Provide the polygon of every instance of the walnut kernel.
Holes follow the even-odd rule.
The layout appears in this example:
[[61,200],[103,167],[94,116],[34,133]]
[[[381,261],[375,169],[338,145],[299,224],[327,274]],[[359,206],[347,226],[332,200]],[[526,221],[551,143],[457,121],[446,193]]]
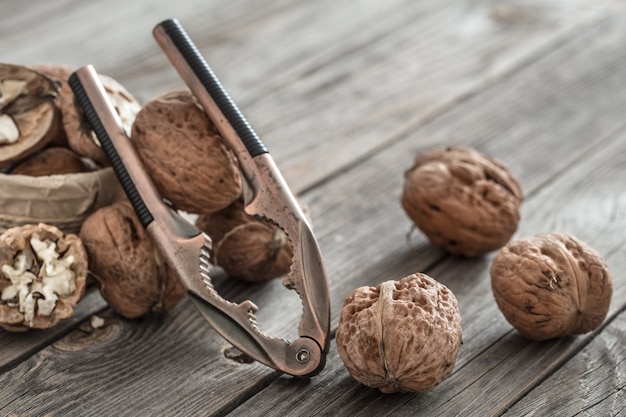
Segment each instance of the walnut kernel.
[[607,315],[612,294],[612,280],[607,266],[600,255],[594,249],[572,236],[564,234],[550,233],[512,242],[501,249],[493,261],[490,272],[493,293],[498,306],[509,323],[523,335],[534,340],[544,340],[561,337],[571,334],[581,334],[589,332],[601,325]]
[[87,258],[83,245],[76,235],[70,234],[65,235],[55,227],[39,224],[11,228],[0,236],[0,326],[11,331],[24,331],[30,328],[45,329],[53,326],[61,320],[71,317],[76,303],[84,296],[87,271]]
[[357,381],[386,393],[399,392],[419,392],[430,391],[452,373],[462,338],[461,318],[455,296],[447,287],[424,274],[417,273],[396,281],[385,281],[377,287],[362,287],[355,290],[346,298],[340,315],[336,338],[339,355],[348,371]]

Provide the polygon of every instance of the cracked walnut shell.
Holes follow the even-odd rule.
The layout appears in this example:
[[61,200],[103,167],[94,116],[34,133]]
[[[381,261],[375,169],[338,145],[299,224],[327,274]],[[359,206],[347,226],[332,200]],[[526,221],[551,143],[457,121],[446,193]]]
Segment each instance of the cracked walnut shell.
[[163,95],[146,104],[138,114],[132,129],[132,141],[146,169],[162,196],[171,201],[178,209],[193,213],[211,213],[227,207],[242,194],[242,183],[238,163],[233,154],[226,147],[216,129],[189,91],[174,91]]
[[6,230],[0,237],[0,326],[10,331],[24,331],[30,329],[47,329],[72,316],[76,303],[84,296],[87,272],[87,255],[79,238],[73,234],[64,234],[55,227],[43,224],[16,227]]
[[211,251],[211,260],[213,264],[222,267],[229,276],[250,282],[262,282],[286,275],[290,270],[292,259],[292,252],[291,245],[285,233],[278,227],[273,224],[256,219],[245,212],[243,202],[238,200],[228,207],[215,213],[200,215],[196,221],[196,226],[212,238],[213,245]]
[[455,296],[447,287],[424,274],[417,273],[396,281],[385,281],[377,287],[362,287],[355,290],[346,298],[340,315],[336,338],[339,355],[348,371],[357,381],[386,393],[401,392],[421,392],[430,391],[452,373],[462,338],[461,318]]
[[23,66],[7,64],[0,64],[0,168],[5,167],[40,150],[52,140],[58,126],[60,114],[54,102],[59,93],[58,85],[54,81],[43,74]]
[[[66,81],[62,83],[60,104],[61,108],[63,125],[66,134],[69,147],[78,154],[91,159],[102,166],[109,166],[110,162],[101,147],[97,137],[86,120],[69,85]],[[132,125],[141,107],[135,98],[116,80],[100,73],[99,78],[107,95],[119,117],[126,134],[130,134]],[[64,71],[59,68],[59,72]]]
[[100,209],[87,218],[81,227],[80,234],[89,255],[90,271],[98,283],[103,297],[118,314],[131,319],[140,317],[149,313],[157,313],[173,309],[184,296],[185,291],[157,248],[153,244],[150,237],[139,221],[133,209],[128,201],[121,201]]
[[499,248],[506,244],[517,229],[520,217],[520,205],[523,198],[519,183],[508,169],[499,162],[472,149],[463,147],[449,147],[429,151],[418,156],[412,168],[405,173],[405,181],[401,202],[407,214],[432,243],[441,246],[452,254],[468,257],[479,256]]
[[532,340],[544,340],[561,337],[571,334],[581,334],[589,332],[601,325],[607,315],[612,294],[612,280],[607,266],[600,255],[592,248],[572,236],[564,234],[550,233],[512,242],[502,248],[493,261],[490,272],[493,293],[498,306],[509,323],[523,335]]

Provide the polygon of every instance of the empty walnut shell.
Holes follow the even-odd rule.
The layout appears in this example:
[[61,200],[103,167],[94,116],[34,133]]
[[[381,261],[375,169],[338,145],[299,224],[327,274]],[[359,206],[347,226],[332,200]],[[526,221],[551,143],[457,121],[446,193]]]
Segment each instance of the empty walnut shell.
[[7,166],[40,150],[53,139],[60,114],[53,101],[59,93],[57,84],[52,80],[41,73],[22,66],[6,64],[0,64],[0,168]]
[[129,202],[122,201],[100,209],[87,218],[81,227],[80,236],[84,243],[89,255],[90,271],[98,283],[103,297],[116,312],[127,318],[134,319],[149,313],[157,313],[173,309],[184,296],[185,291],[142,226]]
[[452,373],[462,338],[461,318],[455,296],[447,287],[424,274],[417,273],[396,281],[386,281],[376,287],[362,287],[355,290],[347,297],[342,308],[336,333],[336,341],[339,354],[347,370],[357,381],[386,393],[399,392],[419,392],[430,391]]
[[84,172],[88,169],[79,156],[67,148],[55,147],[51,147],[33,155],[12,168],[10,173],[17,175],[25,175],[37,177],[53,175],[60,175]]
[[534,340],[544,340],[561,337],[572,334],[581,334],[589,332],[601,325],[607,315],[612,295],[612,280],[607,266],[600,255],[592,248],[570,235],[551,233],[512,242],[500,250],[493,261],[490,272],[493,293],[498,306],[509,323],[523,335]]
[[[64,82],[61,92],[61,108],[63,124],[67,137],[69,147],[78,154],[89,158],[104,166],[109,166],[110,162],[101,148],[96,137],[75,100],[74,94],[68,84]],[[131,128],[137,114],[141,108],[140,104],[122,85],[112,78],[105,75],[99,74],[100,80],[116,111],[120,117],[121,122],[127,133],[130,134]]]
[[32,69],[38,71],[50,78],[59,86],[59,94],[54,101],[59,112],[58,122],[54,128],[54,132],[52,135],[51,145],[55,146],[68,147],[67,136],[63,124],[63,112],[61,111],[62,105],[62,97],[72,93],[71,89],[68,84],[68,79],[73,71],[71,67],[63,65],[53,64],[41,64],[29,66]]
[[242,191],[241,177],[237,161],[233,155],[226,147],[216,129],[188,91],[174,91],[161,96],[146,104],[137,116],[132,132],[132,140],[147,170],[161,194],[172,202],[179,209],[192,213],[211,213],[226,207],[240,196]]
[[5,231],[0,237],[0,326],[10,331],[24,331],[30,329],[45,329],[54,326],[61,320],[70,318],[73,314],[75,306],[85,293],[87,270],[87,254],[78,236],[71,234],[65,234],[55,227],[43,224],[14,227]]
[[245,213],[243,203],[238,200],[228,207],[213,214],[200,215],[196,221],[196,226],[209,235],[213,242],[211,253],[211,259],[214,264],[222,267],[229,276],[251,282],[258,282],[267,281],[284,275],[289,272],[292,261],[292,253],[291,246],[284,232],[274,225],[257,219]]
[[472,149],[461,147],[451,147],[430,151],[418,156],[413,167],[405,173],[405,182],[401,202],[406,212],[416,225],[434,244],[442,246],[450,253],[467,257],[479,256],[499,248],[506,244],[516,230],[520,219],[519,209],[523,198],[519,183],[508,169],[499,162]]

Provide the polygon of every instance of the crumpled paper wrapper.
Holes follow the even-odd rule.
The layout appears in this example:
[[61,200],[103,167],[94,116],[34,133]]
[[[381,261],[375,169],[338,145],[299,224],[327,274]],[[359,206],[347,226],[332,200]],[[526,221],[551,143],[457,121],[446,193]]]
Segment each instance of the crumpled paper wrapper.
[[33,224],[44,223],[55,226],[66,233],[78,233],[81,225],[85,218],[98,209],[109,205],[123,198],[124,194],[111,167],[90,172],[73,174],[37,177],[18,175],[0,174],[0,233],[11,227],[27,224]]

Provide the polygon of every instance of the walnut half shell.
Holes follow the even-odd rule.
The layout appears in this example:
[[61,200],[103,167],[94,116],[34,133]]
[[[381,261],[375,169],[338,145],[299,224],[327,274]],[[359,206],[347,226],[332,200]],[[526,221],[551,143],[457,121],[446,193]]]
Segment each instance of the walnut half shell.
[[513,175],[503,164],[472,149],[463,147],[451,147],[443,149],[435,149],[420,155],[416,159],[413,167],[405,173],[405,182],[401,202],[406,212],[420,230],[435,244],[443,247],[450,253],[467,257],[479,256],[499,248],[506,244],[516,230],[520,219],[519,209],[523,197],[520,185]]
[[399,392],[419,392],[430,391],[452,373],[462,338],[461,318],[455,296],[447,287],[424,274],[417,273],[396,281],[385,281],[377,287],[361,287],[352,292],[346,299],[340,315],[336,338],[339,355],[348,371],[357,381],[386,393]]
[[534,340],[545,340],[573,334],[581,334],[589,332],[601,325],[607,315],[612,294],[612,280],[607,266],[600,255],[592,248],[572,236],[564,234],[549,233],[513,242],[502,248],[493,261],[490,272],[493,293],[498,306],[509,323],[525,336]]
[[43,74],[23,66],[7,64],[0,64],[0,168],[7,166],[42,149],[56,134],[60,113],[54,102],[59,93],[59,87],[54,81]]
[[16,227],[9,229],[0,236],[0,326],[11,331],[24,331],[30,328],[39,329],[50,328],[61,320],[71,317],[75,306],[85,293],[87,270],[87,255],[79,238],[72,234],[64,234],[55,227],[43,224]]

